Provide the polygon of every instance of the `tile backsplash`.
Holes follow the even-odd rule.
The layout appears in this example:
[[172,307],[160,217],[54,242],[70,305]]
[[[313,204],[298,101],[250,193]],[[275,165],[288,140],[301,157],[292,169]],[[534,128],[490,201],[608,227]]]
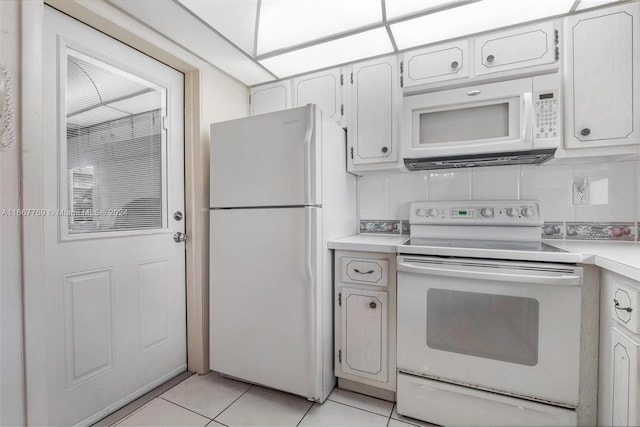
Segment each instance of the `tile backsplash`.
[[[458,170],[416,172],[390,175],[358,177],[358,207],[360,222],[389,221],[407,221],[409,217],[409,203],[413,201],[464,200],[539,200],[548,238],[600,238],[619,237],[625,241],[630,238],[615,235],[633,225],[633,238],[637,236],[635,223],[640,222],[640,161],[626,161],[594,164],[486,167]],[[588,183],[588,204],[573,204],[573,184],[583,184]]]

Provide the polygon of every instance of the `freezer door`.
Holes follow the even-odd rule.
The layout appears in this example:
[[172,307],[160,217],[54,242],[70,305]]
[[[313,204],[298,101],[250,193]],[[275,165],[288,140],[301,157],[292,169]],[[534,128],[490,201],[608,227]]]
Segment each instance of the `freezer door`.
[[319,224],[321,224],[321,208],[271,208],[267,209],[239,209],[211,210],[210,227],[211,244],[210,259],[210,368],[221,373],[316,400],[322,400],[321,368],[322,364],[321,339],[320,304],[316,297],[316,290],[321,284]]
[[211,207],[240,207],[321,205],[320,176],[320,126],[316,127],[316,106],[307,106],[298,108],[218,123],[211,124],[210,174],[211,178],[210,197]]

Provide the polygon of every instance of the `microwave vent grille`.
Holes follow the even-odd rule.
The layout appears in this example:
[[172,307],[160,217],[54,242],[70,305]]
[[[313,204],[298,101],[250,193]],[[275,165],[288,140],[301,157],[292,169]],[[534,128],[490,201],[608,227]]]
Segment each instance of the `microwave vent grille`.
[[405,166],[411,171],[415,171],[439,169],[449,169],[473,167],[530,164],[540,164],[553,158],[556,148],[552,149],[544,149],[502,153],[480,154],[441,157],[419,158],[410,158],[404,159]]

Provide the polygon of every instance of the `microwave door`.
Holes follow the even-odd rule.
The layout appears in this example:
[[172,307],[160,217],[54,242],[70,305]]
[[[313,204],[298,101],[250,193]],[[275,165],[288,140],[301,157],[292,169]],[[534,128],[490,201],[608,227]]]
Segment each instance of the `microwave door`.
[[412,96],[405,98],[405,127],[411,132],[408,152],[403,157],[413,158],[463,155],[473,153],[492,153],[529,150],[533,147],[532,136],[533,107],[531,79],[520,81],[482,85],[476,88],[463,88]]

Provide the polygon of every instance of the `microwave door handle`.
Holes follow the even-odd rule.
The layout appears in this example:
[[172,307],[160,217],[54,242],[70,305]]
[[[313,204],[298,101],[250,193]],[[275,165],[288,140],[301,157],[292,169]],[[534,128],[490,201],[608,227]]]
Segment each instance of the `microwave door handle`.
[[534,284],[565,286],[577,286],[581,284],[581,276],[574,274],[565,274],[553,276],[545,276],[529,274],[524,273],[520,274],[492,272],[485,272],[470,268],[466,270],[458,270],[435,267],[419,266],[415,264],[404,262],[399,262],[397,269],[399,271],[411,273],[434,275],[445,277],[451,277],[511,282],[524,282]]
[[522,128],[521,135],[522,141],[526,143],[532,142],[532,136],[533,114],[533,98],[531,92],[525,92],[522,97],[521,104],[522,111],[524,111],[523,130]]

